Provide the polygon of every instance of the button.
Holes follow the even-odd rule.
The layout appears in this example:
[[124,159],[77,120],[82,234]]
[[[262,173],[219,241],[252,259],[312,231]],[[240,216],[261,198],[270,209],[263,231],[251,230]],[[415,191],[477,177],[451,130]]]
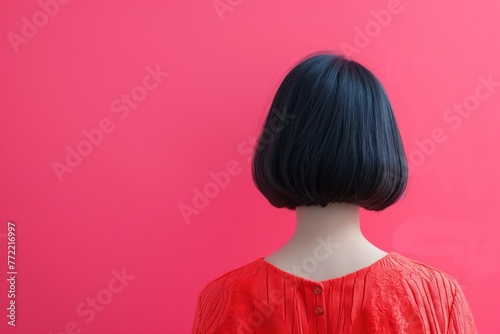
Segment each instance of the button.
[[318,295],[322,293],[322,288],[318,286],[317,285],[314,289],[314,293]]
[[317,307],[315,311],[316,314],[319,315],[323,314],[324,310],[322,307]]

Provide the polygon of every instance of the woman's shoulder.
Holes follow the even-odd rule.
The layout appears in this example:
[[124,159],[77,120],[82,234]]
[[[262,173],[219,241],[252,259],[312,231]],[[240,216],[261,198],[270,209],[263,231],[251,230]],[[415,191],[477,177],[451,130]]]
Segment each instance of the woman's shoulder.
[[253,280],[255,277],[255,272],[258,262],[261,261],[261,257],[252,261],[237,266],[210,280],[206,283],[204,287],[201,291],[201,294],[211,293],[212,294],[217,290],[221,291],[238,290],[242,290],[243,287],[251,285]]
[[[464,299],[462,290],[456,279],[447,273],[433,266],[397,253],[391,253],[390,261],[382,262],[383,265],[375,266],[371,269],[365,280],[365,290],[369,291],[362,307],[353,324],[353,333],[383,333],[387,332],[424,333],[430,329],[434,332],[443,332],[450,324],[454,301]],[[471,314],[463,303],[455,308],[463,314]],[[370,332],[365,329],[368,323],[371,328]]]
[[458,284],[457,280],[448,273],[427,263],[405,256],[396,252],[394,252],[392,257],[391,266],[388,266],[389,270],[391,267],[403,275],[403,277],[410,280],[431,283],[435,283],[447,285],[452,288]]
[[[395,303],[399,304],[408,302],[408,304],[418,305],[430,300],[440,305],[446,305],[450,306],[457,295],[463,293],[459,283],[456,279],[446,272],[433,266],[397,253],[391,253],[391,261],[387,261],[385,265],[372,268],[368,284],[374,301],[381,300],[387,301],[388,304]],[[424,307],[432,307],[431,305],[427,305]]]
[[[244,316],[250,314],[258,307],[263,307],[251,290],[255,287],[253,280],[256,266],[260,258],[228,271],[221,275],[207,282],[199,294],[193,329],[193,333],[214,333],[215,329],[219,333],[224,333],[235,332],[234,328],[248,328],[251,319]],[[266,309],[271,307],[263,305]]]

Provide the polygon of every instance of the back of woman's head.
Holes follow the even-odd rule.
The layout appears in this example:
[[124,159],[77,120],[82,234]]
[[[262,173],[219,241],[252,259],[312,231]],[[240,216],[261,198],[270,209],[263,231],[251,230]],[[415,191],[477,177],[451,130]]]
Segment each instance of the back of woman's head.
[[307,57],[292,69],[286,76],[277,91],[257,142],[252,163],[252,176],[257,187],[273,206],[280,208],[284,207],[294,210],[297,206],[326,205],[331,202],[338,202],[355,204],[368,210],[379,211],[395,203],[405,192],[407,181],[407,162],[401,138],[393,112],[386,93],[378,79],[366,68],[357,62],[329,52],[320,52]]

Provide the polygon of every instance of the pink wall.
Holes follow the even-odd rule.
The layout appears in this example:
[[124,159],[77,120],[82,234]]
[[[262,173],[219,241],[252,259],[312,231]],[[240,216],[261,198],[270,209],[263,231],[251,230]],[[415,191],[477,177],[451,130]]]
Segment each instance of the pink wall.
[[[349,50],[380,77],[391,98],[412,167],[408,190],[403,201],[380,213],[362,211],[363,230],[374,243],[388,251],[395,251],[448,272],[462,284],[481,334],[500,333],[496,306],[500,292],[499,282],[500,156],[500,84],[499,3],[493,0],[472,2],[418,0],[336,1],[98,1],[3,1],[0,11],[1,46],[0,137],[0,249],[6,259],[8,237],[7,221],[15,222],[16,328],[7,325],[8,281],[0,280],[1,333],[190,333],[197,295],[207,281],[277,249],[293,233],[294,212],[272,208],[252,184],[249,161],[252,146],[278,83],[299,58],[319,49]],[[213,197],[186,219],[179,207],[192,206],[196,192],[205,190]],[[212,172],[232,171],[227,185],[212,187]],[[8,277],[4,259],[3,276]]]

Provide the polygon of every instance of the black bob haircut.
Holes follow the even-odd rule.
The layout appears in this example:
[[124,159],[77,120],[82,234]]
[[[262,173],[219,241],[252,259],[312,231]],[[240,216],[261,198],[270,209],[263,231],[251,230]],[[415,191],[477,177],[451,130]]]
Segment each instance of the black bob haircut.
[[296,65],[286,76],[277,91],[255,147],[252,163],[252,177],[257,187],[273,206],[280,208],[285,207],[294,211],[297,206],[325,206],[332,202],[350,203],[374,211],[381,211],[399,200],[406,190],[408,172],[406,156],[394,114],[386,93],[378,79],[364,66],[339,54],[326,51],[312,53]]

